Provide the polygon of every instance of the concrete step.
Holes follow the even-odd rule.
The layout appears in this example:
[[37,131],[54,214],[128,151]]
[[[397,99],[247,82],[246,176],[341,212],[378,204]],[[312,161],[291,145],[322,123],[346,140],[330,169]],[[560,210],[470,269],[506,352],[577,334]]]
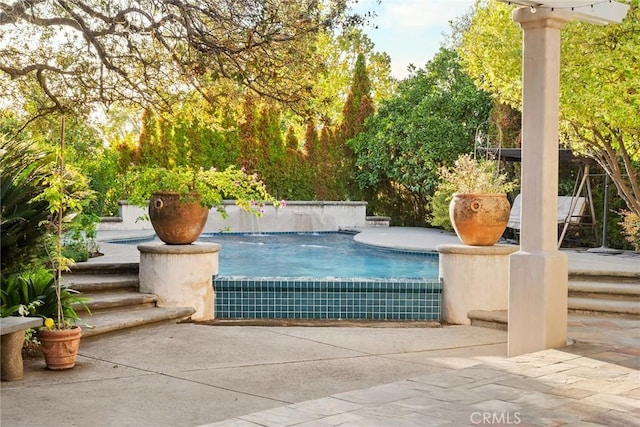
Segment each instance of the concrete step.
[[142,307],[100,311],[90,316],[81,316],[82,321],[90,326],[80,323],[83,329],[83,338],[89,338],[101,335],[106,333],[119,331],[142,326],[164,322],[176,322],[187,320],[195,311],[192,307],[180,308],[163,308],[155,307]]
[[71,288],[83,293],[103,291],[128,290],[137,290],[139,286],[138,274],[125,273],[105,274],[82,274],[68,273],[63,276],[63,282],[69,285]]
[[71,268],[71,273],[67,274],[136,274],[139,272],[139,262],[115,263],[100,263],[82,262],[74,264]]
[[[154,307],[157,301],[157,296],[153,294],[143,293],[135,291],[119,291],[115,292],[104,291],[95,293],[82,293],[82,296],[91,300],[85,304],[91,313],[96,313],[103,310],[107,310],[125,307]],[[86,311],[83,304],[78,304],[73,307],[79,314]]]
[[471,321],[471,325],[501,330],[506,331],[508,326],[508,311],[506,310],[487,311],[483,310],[473,310],[468,312],[468,317]]
[[570,271],[568,278],[570,282],[575,281],[609,282],[622,283],[640,283],[640,272],[636,272],[622,271],[618,272],[606,271]]
[[157,295],[139,292],[138,265],[105,264],[97,266],[93,265],[87,267],[82,264],[77,264],[72,271],[63,275],[63,281],[72,288],[80,292],[80,296],[88,298],[87,306],[92,314],[89,314],[81,304],[74,306],[81,320],[77,323],[83,328],[83,337],[88,338],[98,336],[103,334],[161,322],[176,322],[188,319],[195,311],[192,307],[178,308],[156,307]]
[[640,304],[640,282],[625,282],[603,281],[570,280],[568,284],[569,290],[569,296],[580,296],[603,297],[626,299],[634,299]]
[[576,276],[572,275],[568,283],[568,308],[570,313],[591,315],[640,318],[640,277],[634,274],[626,274],[614,275],[609,273],[605,275],[591,274],[592,275],[583,274]]
[[640,303],[637,299],[633,300],[617,299],[591,298],[585,297],[568,297],[568,304],[569,312],[583,314],[619,316],[621,317],[640,318]]

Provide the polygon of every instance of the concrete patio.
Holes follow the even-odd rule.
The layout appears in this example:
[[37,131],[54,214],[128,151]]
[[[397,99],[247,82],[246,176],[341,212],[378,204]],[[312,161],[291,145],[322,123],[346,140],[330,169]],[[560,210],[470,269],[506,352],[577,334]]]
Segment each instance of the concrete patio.
[[[572,341],[568,347],[507,358],[507,332],[471,326],[424,327],[420,324],[370,324],[323,327],[250,326],[215,326],[193,323],[159,325],[83,340],[76,368],[61,372],[46,371],[43,359],[26,360],[24,381],[2,383],[1,425],[100,426],[320,426],[339,425],[366,426],[516,424],[535,426],[552,425],[640,425],[640,322],[632,319],[569,316],[569,335]],[[359,236],[369,244],[434,247],[453,236],[433,230],[391,229],[371,230]],[[570,268],[624,271],[640,275],[640,259],[636,253],[611,256],[570,251]],[[100,244],[105,256],[90,262],[135,262],[135,245]]]

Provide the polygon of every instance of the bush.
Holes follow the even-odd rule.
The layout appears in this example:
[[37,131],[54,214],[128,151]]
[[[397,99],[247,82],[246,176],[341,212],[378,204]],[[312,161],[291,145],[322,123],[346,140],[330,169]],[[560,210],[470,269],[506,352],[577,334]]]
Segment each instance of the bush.
[[[2,317],[13,316],[36,316],[44,318],[57,318],[57,306],[56,287],[54,275],[49,269],[36,269],[31,271],[7,275],[3,275],[0,280],[1,294],[1,307],[0,312]],[[67,322],[74,323],[79,318],[74,308],[74,304],[86,304],[87,299],[79,296],[78,292],[63,284],[60,295],[64,317]]]
[[514,190],[517,185],[515,181],[510,181],[505,173],[498,172],[498,160],[476,160],[468,154],[463,154],[457,159],[451,168],[443,167],[439,169],[440,179],[436,191],[430,199],[432,216],[430,224],[452,230],[449,214],[449,205],[455,193],[470,193],[479,194],[508,193]]
[[0,195],[1,207],[0,228],[1,232],[0,243],[0,250],[2,255],[1,268],[3,274],[18,271],[21,265],[31,262],[43,255],[44,241],[47,231],[44,222],[49,217],[48,204],[45,200],[35,200],[44,190],[46,177],[50,176],[53,159],[50,151],[31,141],[8,140],[0,136]]
[[623,220],[620,224],[622,226],[624,235],[626,240],[631,244],[635,251],[640,251],[640,217],[634,213],[630,211],[623,211],[619,213],[621,213]]

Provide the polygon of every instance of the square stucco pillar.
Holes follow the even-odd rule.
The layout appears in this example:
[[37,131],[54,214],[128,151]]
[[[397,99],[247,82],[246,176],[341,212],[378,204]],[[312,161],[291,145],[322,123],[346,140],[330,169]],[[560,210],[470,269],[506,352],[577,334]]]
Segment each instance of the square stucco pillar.
[[472,246],[456,244],[438,245],[439,259],[439,276],[443,279],[442,302],[442,320],[448,323],[470,325],[471,321],[468,316],[469,311],[476,310],[491,311],[506,310],[508,306],[509,266],[509,256],[518,249],[514,245]]
[[541,9],[534,13],[529,7],[514,10],[513,19],[523,27],[523,72],[522,163],[521,192],[522,196],[520,250],[510,256],[508,324],[508,355],[513,356],[566,345],[567,335],[567,309],[568,263],[567,256],[557,250],[558,129],[559,115],[560,35],[563,26],[570,18],[561,11]]

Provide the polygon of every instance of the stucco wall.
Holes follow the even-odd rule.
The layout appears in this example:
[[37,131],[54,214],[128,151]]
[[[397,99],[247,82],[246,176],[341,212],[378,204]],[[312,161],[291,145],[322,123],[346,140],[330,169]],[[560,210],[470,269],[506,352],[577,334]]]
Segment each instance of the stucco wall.
[[[218,232],[222,231],[241,232],[313,231],[336,231],[342,228],[366,227],[366,202],[318,201],[309,202],[305,201],[288,201],[285,207],[266,206],[264,215],[259,218],[238,208],[232,201],[226,201],[225,207],[229,215],[227,219],[222,219],[219,213],[212,209],[205,227],[204,232]],[[98,226],[98,230],[151,230],[152,226],[147,219],[142,219],[147,213],[147,209],[121,202],[120,207],[120,218],[105,218]]]

